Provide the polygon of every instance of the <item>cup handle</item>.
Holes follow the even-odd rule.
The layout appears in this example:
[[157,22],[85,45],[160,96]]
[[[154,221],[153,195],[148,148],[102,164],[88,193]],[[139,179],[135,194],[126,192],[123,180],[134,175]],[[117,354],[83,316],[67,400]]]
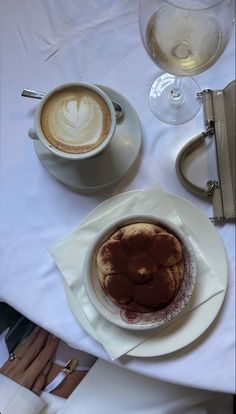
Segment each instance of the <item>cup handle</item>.
[[39,138],[38,138],[34,129],[35,128],[30,128],[28,132],[29,139],[30,138],[34,140],[39,140]]

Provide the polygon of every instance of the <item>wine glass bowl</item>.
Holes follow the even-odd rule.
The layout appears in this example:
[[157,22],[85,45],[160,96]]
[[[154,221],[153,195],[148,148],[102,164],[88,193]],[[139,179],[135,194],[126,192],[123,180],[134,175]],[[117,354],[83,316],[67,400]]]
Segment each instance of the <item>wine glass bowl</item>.
[[223,52],[230,38],[233,20],[232,0],[193,0],[189,1],[183,0],[140,0],[139,7],[139,16],[140,32],[145,49],[155,64],[168,73],[157,79],[150,88],[149,100],[152,111],[156,116],[165,122],[173,124],[183,123],[194,117],[200,108],[200,102],[197,95],[200,89],[195,80],[186,76],[196,75],[206,70],[214,64]]

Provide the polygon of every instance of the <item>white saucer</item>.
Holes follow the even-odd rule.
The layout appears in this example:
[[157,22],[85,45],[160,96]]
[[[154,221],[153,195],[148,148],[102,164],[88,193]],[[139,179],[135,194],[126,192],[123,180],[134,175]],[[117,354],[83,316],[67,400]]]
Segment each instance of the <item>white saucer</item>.
[[90,159],[75,161],[69,161],[58,157],[49,152],[39,141],[34,140],[35,151],[40,161],[50,174],[60,182],[76,190],[83,190],[104,187],[113,184],[125,175],[134,163],[139,153],[141,146],[142,135],[140,122],[137,113],[127,99],[117,92],[107,87],[101,85],[97,85],[113,100],[121,103],[124,109],[124,116],[117,123],[116,130],[111,142],[107,148],[100,154]]
[[[191,203],[179,196],[167,193],[173,203],[177,212],[191,232],[196,242],[206,253],[209,265],[217,276],[224,290],[201,305],[193,311],[186,314],[180,317],[164,329],[160,330],[156,334],[127,353],[129,356],[148,357],[165,355],[178,350],[190,344],[206,331],[216,317],[223,303],[226,291],[228,279],[228,272],[227,259],[223,243],[214,227],[207,217],[203,214],[201,210]],[[113,197],[99,205],[87,215],[81,225],[94,218],[96,218],[97,214],[110,209],[130,196],[131,192],[126,192]],[[97,340],[95,333],[91,328],[86,319],[79,311],[76,300],[65,282],[65,289],[68,300],[72,310],[81,325],[89,334]],[[136,189],[133,194],[138,192]]]

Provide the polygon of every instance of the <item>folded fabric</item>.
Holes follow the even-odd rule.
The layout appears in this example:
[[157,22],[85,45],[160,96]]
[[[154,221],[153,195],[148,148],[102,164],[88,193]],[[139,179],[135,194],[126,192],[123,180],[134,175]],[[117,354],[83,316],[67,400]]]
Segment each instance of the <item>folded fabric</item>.
[[190,312],[214,296],[223,291],[223,288],[212,270],[208,266],[204,253],[196,243],[194,237],[184,225],[180,217],[175,210],[167,193],[162,190],[159,185],[147,189],[132,193],[118,204],[115,200],[110,205],[109,209],[100,209],[95,218],[87,219],[78,230],[53,244],[48,250],[54,259],[66,282],[73,295],[77,305],[78,311],[85,319],[93,335],[104,347],[112,360],[116,359],[128,352],[156,333],[152,330],[148,331],[131,331],[117,327],[102,317],[92,305],[86,293],[83,282],[83,264],[87,249],[94,236],[112,221],[130,213],[141,214],[139,213],[153,214],[171,221],[181,228],[188,236],[193,247],[197,258],[197,268],[198,274],[194,293],[187,308],[183,313]]

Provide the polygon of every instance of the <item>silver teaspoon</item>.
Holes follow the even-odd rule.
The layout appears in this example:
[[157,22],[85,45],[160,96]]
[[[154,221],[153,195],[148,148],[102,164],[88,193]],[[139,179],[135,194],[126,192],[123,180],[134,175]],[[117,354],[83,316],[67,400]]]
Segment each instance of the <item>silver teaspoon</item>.
[[[25,97],[35,98],[37,99],[41,99],[47,94],[44,92],[42,92],[29,89],[23,89],[21,95]],[[114,101],[112,101],[113,106],[114,106],[116,117],[117,120],[121,118],[123,115],[123,107],[118,103]]]

